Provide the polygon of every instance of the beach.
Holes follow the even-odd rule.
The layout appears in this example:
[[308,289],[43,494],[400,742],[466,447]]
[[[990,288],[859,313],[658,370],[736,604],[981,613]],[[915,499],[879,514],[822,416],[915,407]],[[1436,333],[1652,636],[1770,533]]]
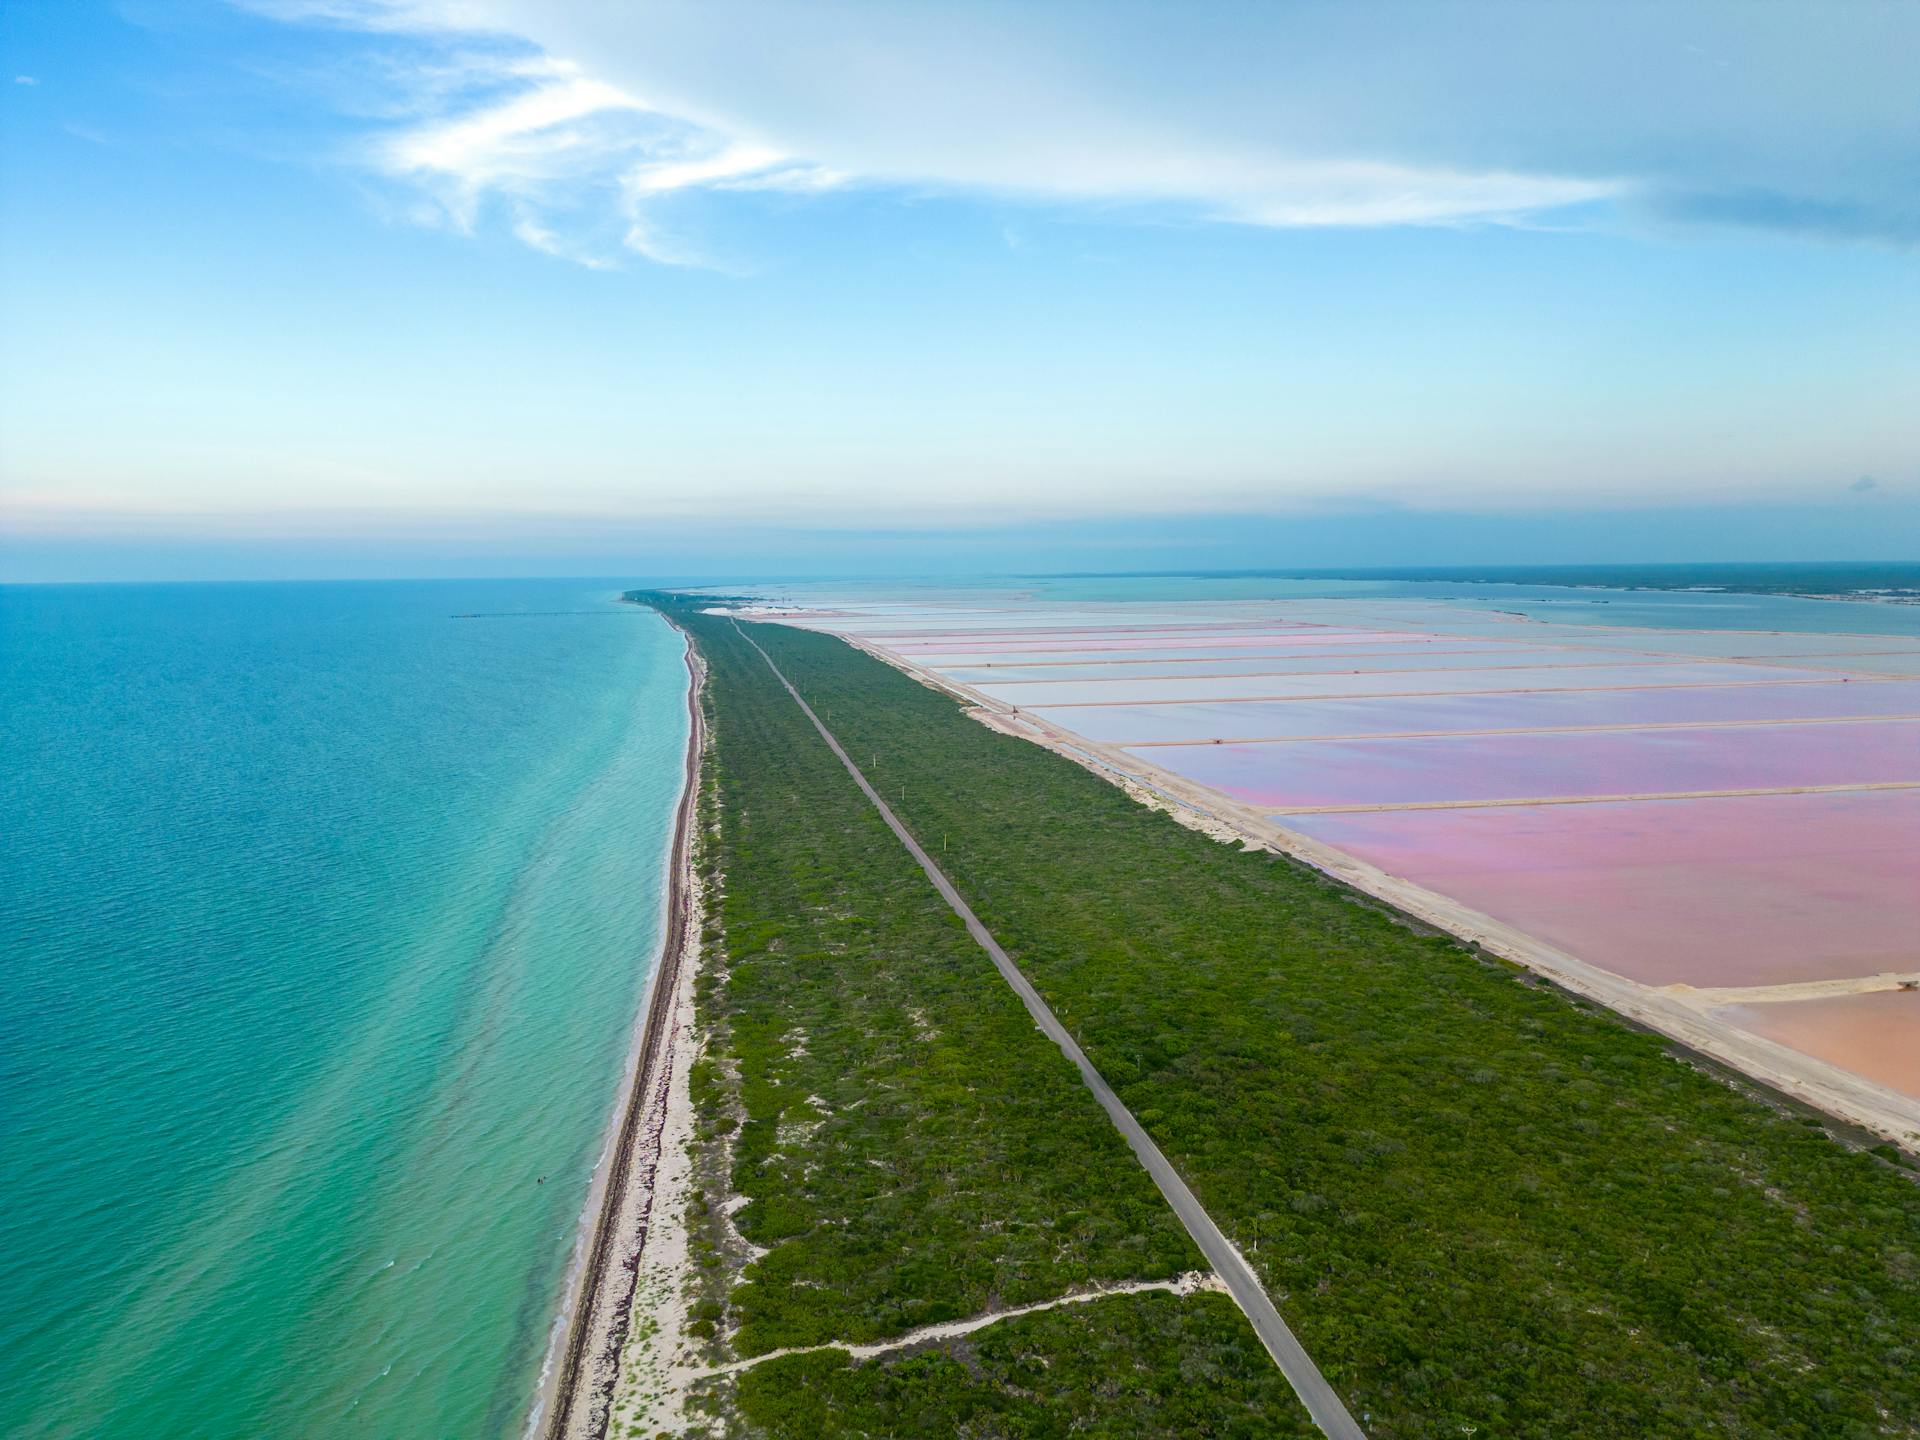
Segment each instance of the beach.
[[682,795],[676,814],[667,878],[667,925],[658,960],[649,978],[614,1124],[583,1215],[582,1236],[526,1432],[549,1440],[595,1440],[605,1435],[630,1333],[641,1268],[663,1208],[656,1204],[661,1160],[689,1114],[686,1097],[686,1057],[692,1017],[692,986],[698,967],[700,898],[693,862],[693,843],[704,743],[701,701],[704,668],[696,650],[686,643],[688,735]]

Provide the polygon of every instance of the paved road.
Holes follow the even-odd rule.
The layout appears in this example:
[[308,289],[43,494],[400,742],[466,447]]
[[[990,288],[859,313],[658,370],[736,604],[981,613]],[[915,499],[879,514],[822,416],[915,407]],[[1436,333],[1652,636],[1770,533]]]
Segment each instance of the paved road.
[[1060,1047],[1125,1139],[1244,1313],[1319,1428],[1333,1440],[1365,1440],[1365,1434],[1285,1323],[1256,1277],[1153,1141],[1104,1080],[1062,1024],[942,872],[890,809],[825,725],[761,647],[735,623],[736,630],[757,651],[825,741],[1021,1000],[1040,1029]]

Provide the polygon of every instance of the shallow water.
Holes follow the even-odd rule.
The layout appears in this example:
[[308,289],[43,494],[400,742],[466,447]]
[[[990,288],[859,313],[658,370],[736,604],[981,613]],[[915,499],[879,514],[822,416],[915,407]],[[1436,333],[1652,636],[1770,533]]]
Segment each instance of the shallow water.
[[[1920,606],[1691,589],[1652,589],[1450,580],[1292,578],[1281,576],[1050,576],[1025,583],[1029,595],[1062,605],[1091,600],[1134,603],[1185,600],[1333,599],[1376,601],[1437,600],[1473,609],[1492,609],[1568,625],[1828,632],[1907,636],[1920,635]],[[1708,567],[1697,576],[1701,583],[1739,583],[1722,567]],[[1756,579],[1777,579],[1768,566],[1753,566]],[[1669,576],[1666,583],[1686,582]]]
[[1829,683],[1659,688],[1632,690],[1367,697],[1342,700],[1292,700],[1070,707],[1029,711],[1095,740],[1125,744],[1211,743],[1218,740],[1278,740],[1492,730],[1544,730],[1584,727],[1823,720],[1863,717],[1920,717],[1920,684],[1899,681],[1864,684],[1836,680]]
[[522,1426],[659,933],[664,860],[685,746],[684,675],[679,640],[656,616],[612,603],[618,586],[588,582],[6,588],[0,591],[4,810],[11,828],[0,866],[0,1194],[0,1434],[42,1436],[507,1436]]
[[1914,885],[1914,856],[1920,853],[1920,789],[1289,816],[1287,826],[1617,973],[1650,985],[1755,986],[1851,978],[1913,968],[1915,935],[1920,933],[1920,892]]
[[1728,685],[1759,687],[1830,680],[1832,671],[1668,661],[1642,664],[1583,664],[1566,668],[1499,669],[1262,675],[1154,677],[1115,682],[1038,682],[975,684],[974,689],[1022,708],[1219,700],[1324,699],[1512,692],[1601,691]]
[[1920,991],[1881,990],[1807,1000],[1724,1007],[1715,1012],[1719,1017],[1759,1035],[1858,1074],[1905,1095],[1920,1100]]
[[1275,810],[1327,806],[1391,806],[1603,796],[1664,796],[1696,792],[1920,782],[1920,720],[1852,722],[1841,729],[1830,722],[1657,729],[1337,740],[1245,745],[1223,744],[1159,747],[1141,753],[1159,766],[1253,806]]

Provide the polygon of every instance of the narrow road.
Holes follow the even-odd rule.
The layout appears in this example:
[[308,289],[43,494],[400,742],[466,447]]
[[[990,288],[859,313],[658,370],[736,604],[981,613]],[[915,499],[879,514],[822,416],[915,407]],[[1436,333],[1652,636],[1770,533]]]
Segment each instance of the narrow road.
[[939,868],[900,821],[773,660],[735,621],[736,630],[758,653],[990,959],[1044,1033],[1060,1047],[1135,1154],[1241,1309],[1320,1430],[1333,1440],[1365,1440],[1365,1434],[1284,1321],[1256,1277],[1153,1141],[1109,1086],[1051,1010]]

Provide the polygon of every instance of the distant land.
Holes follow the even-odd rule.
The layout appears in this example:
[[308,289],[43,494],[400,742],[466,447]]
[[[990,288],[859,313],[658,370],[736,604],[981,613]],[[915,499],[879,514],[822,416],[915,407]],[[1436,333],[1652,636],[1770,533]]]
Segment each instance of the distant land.
[[1678,563],[1640,564],[1309,568],[1102,572],[1098,574],[1150,578],[1170,577],[1324,579],[1553,586],[1631,590],[1710,591],[1903,604],[1920,603],[1920,561],[1881,562]]

